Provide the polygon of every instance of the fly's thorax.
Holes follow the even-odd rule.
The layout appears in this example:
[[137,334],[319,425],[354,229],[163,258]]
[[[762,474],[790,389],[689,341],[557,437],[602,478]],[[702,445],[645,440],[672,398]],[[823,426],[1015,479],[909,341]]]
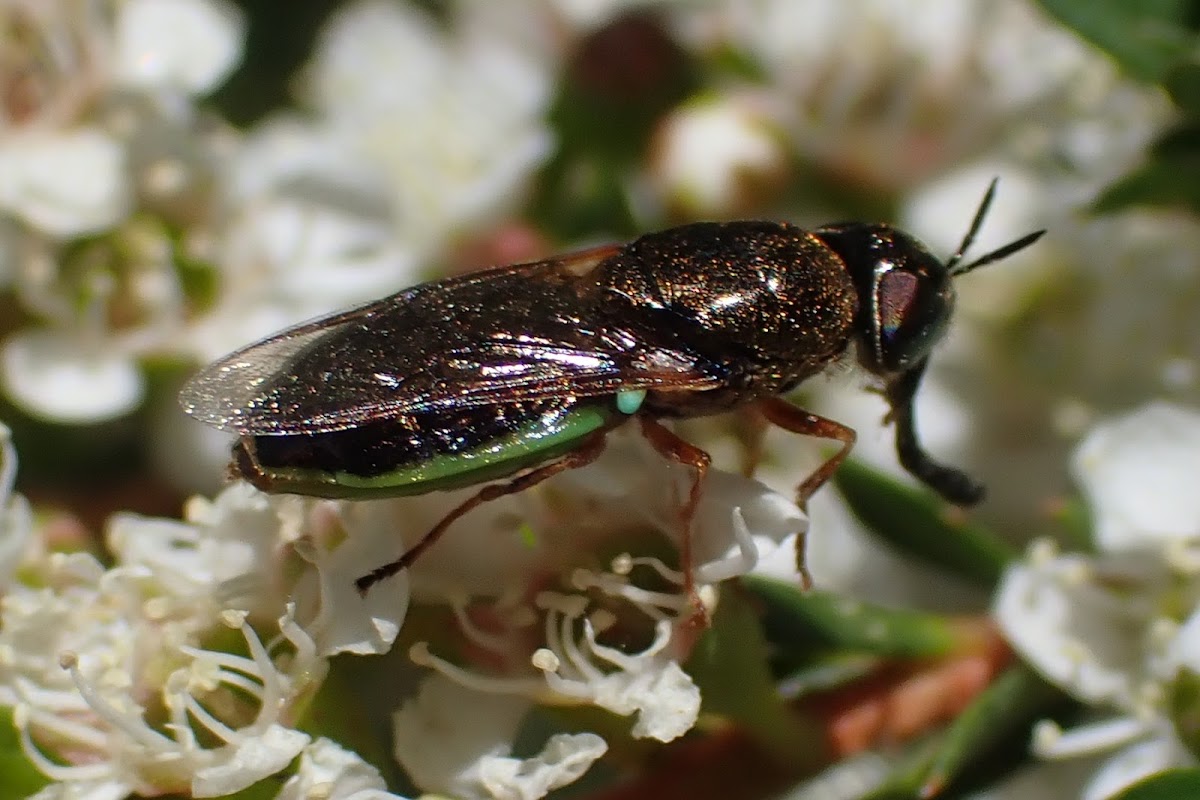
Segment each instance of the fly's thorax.
[[858,294],[840,258],[819,239],[796,226],[766,221],[745,221],[728,223],[695,223],[644,236],[628,245],[599,269],[597,279],[604,289],[625,296],[633,305],[669,315],[669,326],[683,342],[721,362],[734,358],[765,364],[792,363],[802,365],[825,360],[845,350],[857,311]]

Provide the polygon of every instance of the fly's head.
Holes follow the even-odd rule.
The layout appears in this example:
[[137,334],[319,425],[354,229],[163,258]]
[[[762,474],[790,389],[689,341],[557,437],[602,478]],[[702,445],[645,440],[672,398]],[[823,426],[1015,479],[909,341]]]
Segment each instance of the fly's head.
[[858,361],[868,371],[882,378],[897,428],[897,448],[902,466],[951,502],[970,506],[983,498],[983,487],[961,471],[935,463],[920,447],[913,422],[913,401],[931,351],[947,331],[955,301],[953,278],[1002,259],[1033,244],[1045,231],[1036,231],[965,264],[963,256],[974,241],[997,188],[993,180],[958,251],[943,263],[914,237],[888,224],[842,223],[821,228],[813,232],[841,257],[857,289],[860,310],[854,324]]

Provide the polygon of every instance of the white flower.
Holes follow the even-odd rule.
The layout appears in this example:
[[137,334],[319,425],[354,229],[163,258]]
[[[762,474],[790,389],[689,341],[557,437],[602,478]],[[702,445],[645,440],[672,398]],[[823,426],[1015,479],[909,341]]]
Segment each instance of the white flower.
[[1005,148],[1039,164],[1048,179],[1053,172],[1083,188],[1063,188],[1075,204],[1130,165],[1154,131],[1167,120],[1167,107],[1153,94],[1122,80],[1110,62],[1026,3],[993,3],[977,0],[932,0],[917,5],[883,0],[793,2],[789,0],[752,0],[715,5],[708,14],[690,8],[676,13],[680,29],[698,46],[713,49],[733,44],[757,59],[791,111],[786,120],[801,155],[875,184],[904,189],[985,149]]
[[[558,474],[535,489],[490,501],[454,523],[411,569],[414,595],[419,599],[438,601],[463,596],[502,597],[516,584],[537,585],[549,575],[569,576],[575,565],[592,563],[593,553],[615,540],[627,545],[627,536],[662,537],[682,548],[681,503],[691,489],[694,473],[692,468],[665,461],[632,424],[609,433],[605,450],[592,465]],[[690,530],[694,577],[697,583],[716,583],[753,570],[762,556],[790,543],[807,529],[807,520],[790,498],[772,491],[761,483],[714,468],[708,472]],[[347,504],[340,512],[351,538],[374,542],[377,566],[394,560],[478,488],[393,500]],[[690,602],[680,593],[676,611]]]
[[32,509],[24,498],[14,493],[17,469],[17,457],[9,429],[0,421],[0,592],[5,591],[13,578],[34,536]]
[[131,197],[123,149],[110,135],[94,127],[82,127],[61,132],[38,130],[0,136],[0,208],[14,214],[33,227],[53,236],[67,237],[93,233],[112,226],[129,212]]
[[1143,575],[1124,573],[1124,558],[1111,558],[1097,564],[1082,556],[1056,556],[1046,543],[1035,544],[1028,563],[1009,567],[999,587],[993,611],[1007,638],[1026,661],[1048,679],[1085,703],[1117,711],[1119,715],[1063,731],[1054,722],[1044,721],[1035,729],[1033,751],[1045,759],[1065,759],[1123,748],[1092,776],[1082,796],[1088,800],[1105,800],[1133,782],[1168,767],[1190,764],[1193,760],[1179,740],[1168,715],[1167,698],[1184,662],[1172,654],[1200,650],[1194,631],[1200,631],[1200,624],[1188,625],[1186,633],[1170,620],[1159,616],[1152,605],[1157,595],[1169,591],[1165,573],[1150,581]]
[[1012,565],[1006,572],[997,591],[993,612],[1010,642],[1044,676],[1086,702],[1112,704],[1131,709],[1138,704],[1138,689],[1146,648],[1153,633],[1146,621],[1152,610],[1142,597],[1115,591],[1107,586],[1105,568],[1082,555],[1057,556],[1047,542],[1033,545],[1027,562]]
[[1196,492],[1195,476],[1200,474],[1200,412],[1162,402],[1150,404],[1130,414],[1096,425],[1075,452],[1071,469],[1091,508],[1097,546],[1106,552],[1116,552],[1180,546],[1200,541],[1200,492]]
[[389,202],[390,189],[375,166],[348,147],[328,125],[280,115],[252,130],[232,157],[223,187],[230,211],[213,250],[220,273],[219,293],[211,310],[191,323],[183,345],[200,361],[207,361],[291,325],[329,312],[373,300],[416,282],[420,263],[413,245],[397,234]]
[[762,185],[781,181],[786,174],[787,158],[781,131],[776,120],[760,107],[764,98],[747,95],[725,94],[712,97],[704,96],[674,109],[663,121],[657,133],[649,167],[649,177],[667,204],[678,208],[684,216],[709,217],[730,215],[737,212]]
[[197,496],[187,502],[183,520],[153,518],[127,513],[116,514],[109,520],[106,544],[121,566],[143,568],[158,583],[159,602],[176,614],[192,613],[207,621],[231,598],[254,610],[279,607],[277,578],[283,549],[299,524],[290,519],[300,513],[293,498],[270,498],[245,483],[233,483],[211,501]]
[[[449,237],[510,207],[534,169],[550,154],[551,138],[543,118],[550,96],[551,78],[539,56],[523,52],[519,43],[502,41],[466,22],[451,25],[447,32],[414,7],[367,0],[343,8],[323,32],[312,69],[312,100],[341,144],[375,167],[390,187],[393,214],[403,232],[402,238],[424,257],[438,252]],[[404,80],[379,80],[378,75],[402,75]],[[457,10],[468,16],[474,4],[464,4]]]
[[82,341],[80,337],[47,330],[26,330],[13,335],[0,344],[0,383],[9,397],[30,415],[57,422],[72,424],[97,422],[124,416],[137,408],[143,398],[144,380],[140,371],[129,355],[94,341]]
[[1174,726],[1175,713],[1192,714],[1195,710],[1173,708],[1172,699],[1178,681],[1194,683],[1200,672],[1200,609],[1190,608],[1179,614],[1179,599],[1193,600],[1200,592],[1200,566],[1196,546],[1200,523],[1192,477],[1198,468],[1196,454],[1200,441],[1200,413],[1162,403],[1153,403],[1127,416],[1097,425],[1076,450],[1073,467],[1092,507],[1097,555],[1059,555],[1049,543],[1034,543],[1026,561],[1008,568],[992,607],[997,621],[1020,655],[1046,678],[1085,703],[1116,711],[1118,716],[1065,731],[1046,721],[1035,730],[1034,751],[1043,757],[1059,759],[1123,748],[1092,777],[1083,795],[1087,800],[1105,800],[1141,778],[1170,767],[1196,763]]
[[[33,765],[57,783],[41,795],[46,798],[121,798],[135,791],[150,795],[185,792],[195,797],[225,796],[286,768],[310,739],[289,726],[324,677],[326,664],[312,637],[296,621],[296,607],[290,603],[277,622],[280,636],[265,647],[242,611],[222,610],[231,599],[250,600],[269,614],[276,607],[284,544],[321,534],[309,517],[309,504],[295,498],[270,498],[245,485],[236,483],[212,502],[196,499],[189,503],[185,521],[149,519],[127,514],[113,518],[108,540],[118,564],[107,571],[88,554],[30,556],[26,569],[36,585],[14,582],[0,601],[0,705],[11,708],[22,750]],[[15,462],[6,443],[0,473],[0,531],[8,554],[10,536],[20,542],[21,531],[5,529],[10,521],[21,523],[23,505],[9,495]],[[201,648],[220,622],[241,632],[249,657]],[[329,600],[311,591],[297,595],[322,612]],[[297,578],[303,587],[318,583],[304,571]],[[359,800],[389,796],[365,794]]]
[[404,800],[404,798],[387,792],[385,782],[377,770],[352,752],[345,749],[328,739],[320,738],[310,744],[302,751],[296,774],[289,778],[277,796],[275,800],[311,800],[316,797],[325,800]]
[[[638,714],[631,732],[634,737],[670,741],[684,734],[695,724],[700,708],[700,691],[668,649],[674,632],[669,620],[659,620],[655,627],[655,640],[644,650],[633,655],[599,644],[593,621],[582,617],[587,604],[578,602],[582,597],[564,597],[544,592],[538,603],[546,608],[546,647],[534,654],[533,664],[543,671],[549,688],[564,697],[585,701],[622,716]],[[582,618],[584,635],[582,646],[575,639],[574,628]]]
[[[240,481],[226,488],[212,501],[197,496],[188,502],[183,521],[118,514],[110,520],[107,543],[121,565],[143,567],[157,584],[156,613],[206,620],[230,603],[264,613],[279,607],[286,591],[299,608],[297,616],[321,657],[349,651],[360,654],[387,652],[399,631],[408,605],[408,577],[405,573],[379,585],[364,598],[355,589],[354,580],[379,565],[378,545],[363,537],[344,537],[330,504],[288,496],[269,496]],[[295,555],[306,566],[296,570]]]
[[[580,512],[563,518],[576,520],[576,527],[609,533],[647,525],[669,537],[681,547],[680,505],[692,489],[694,469],[664,459],[633,424],[609,433],[605,451],[592,466],[558,475],[550,485],[563,488],[558,501],[576,505]],[[807,531],[808,520],[791,499],[791,490],[781,494],[760,482],[711,467],[702,485],[699,501],[690,529],[692,554],[698,583],[715,583],[753,571],[760,558]]]
[[125,0],[119,7],[115,32],[116,46],[114,70],[117,81],[136,87],[150,89],[168,88],[188,94],[201,94],[215,88],[236,66],[241,56],[244,24],[238,9],[231,4],[217,0]]
[[367,537],[350,535],[330,548],[315,535],[296,542],[297,553],[313,566],[296,585],[293,595],[301,602],[315,607],[312,620],[305,625],[317,643],[318,652],[324,656],[347,652],[363,655],[384,653],[390,650],[407,614],[409,599],[409,575],[406,571],[378,583],[364,596],[357,591],[355,581],[381,564],[380,548]]
[[551,0],[550,4],[567,22],[579,29],[578,33],[584,33],[601,27],[623,13],[634,12],[648,6],[656,5],[654,0]]
[[[251,657],[203,650],[192,644],[195,634],[164,621],[135,615],[154,611],[152,602],[141,607],[131,602],[143,592],[144,571],[119,568],[105,573],[86,555],[58,559],[54,589],[13,591],[4,599],[0,651],[7,654],[7,669],[0,671],[0,695],[6,705],[14,705],[14,718],[25,756],[48,777],[83,792],[116,791],[114,787],[151,794],[189,791],[193,797],[215,797],[235,792],[284,768],[307,744],[309,737],[284,725],[292,707],[323,678],[324,662],[317,659],[311,642],[287,615],[279,620],[280,631],[291,647],[286,672],[277,666],[241,613],[225,612],[222,621],[242,632]],[[156,703],[169,723],[162,731],[145,720],[144,702]]]
[[126,800],[129,796],[129,787],[118,781],[95,780],[97,781],[78,781],[70,783],[53,783],[45,787],[27,800]]
[[[420,641],[409,650],[412,660],[441,674],[396,716],[397,754],[422,789],[466,796],[535,797],[578,776],[604,749],[604,742],[594,736],[553,738],[537,758],[513,759],[511,734],[531,702],[568,706],[591,705],[632,719],[632,736],[670,742],[695,725],[701,702],[699,689],[681,666],[697,641],[698,624],[717,604],[719,582],[753,570],[762,556],[806,530],[806,520],[792,501],[751,480],[713,469],[707,474],[691,529],[690,570],[675,569],[638,549],[685,548],[679,511],[693,484],[694,471],[662,458],[634,425],[611,432],[605,452],[590,466],[558,474],[534,489],[488,502],[457,521],[409,570],[418,604],[450,605],[458,627],[446,635],[461,637],[469,664],[451,664]],[[451,493],[344,506],[341,515],[350,538],[375,551],[375,567],[396,558],[476,488]],[[453,726],[456,743],[433,735],[462,713],[471,714],[475,739]],[[445,679],[483,696],[459,704]],[[595,569],[596,554],[621,548],[608,569]],[[644,642],[624,649],[607,642],[607,637]]]
[[603,740],[594,734],[558,735],[551,737],[541,752],[528,760],[510,757],[517,728],[529,707],[529,702],[516,696],[471,690],[443,676],[434,674],[423,681],[417,696],[393,715],[395,755],[416,783],[427,792],[436,792],[469,800],[476,798],[502,798],[516,800],[534,800],[579,778],[607,749]]

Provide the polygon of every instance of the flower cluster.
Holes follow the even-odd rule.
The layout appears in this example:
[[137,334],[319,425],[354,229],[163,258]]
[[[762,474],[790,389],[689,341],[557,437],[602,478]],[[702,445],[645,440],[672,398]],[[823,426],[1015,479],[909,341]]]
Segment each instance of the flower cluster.
[[[681,665],[695,644],[697,625],[719,601],[718,583],[754,569],[761,555],[805,532],[805,519],[790,501],[747,479],[716,471],[697,512],[689,576],[669,567],[657,554],[678,551],[683,534],[674,501],[692,480],[685,470],[662,460],[640,437],[620,435],[596,465],[550,481],[539,491],[491,503],[484,514],[455,525],[416,567],[358,596],[353,579],[395,555],[399,543],[425,533],[427,521],[451,509],[454,496],[348,505],[270,497],[235,483],[213,501],[193,499],[182,522],[120,514],[110,524],[107,544],[115,562],[107,568],[89,554],[47,552],[22,498],[11,493],[16,456],[6,444],[4,493],[7,590],[0,604],[0,705],[11,709],[27,759],[54,783],[37,796],[97,798],[176,792],[207,798],[230,794],[302,760],[280,797],[289,797],[314,761],[335,760],[329,792],[365,779],[382,792],[377,773],[335,744],[297,729],[321,708],[318,694],[333,655],[384,653],[393,646],[407,617],[429,618],[445,608],[454,621],[436,643],[459,654],[453,663],[423,640],[409,645],[413,663],[431,669],[392,716],[395,756],[419,788],[459,797],[540,796],[581,776],[607,747],[595,733],[554,734],[534,756],[514,757],[511,745],[520,722],[535,705],[590,706],[634,719],[630,736],[670,742],[696,724],[701,694]],[[603,642],[640,636],[646,643],[631,650]],[[596,553],[616,552],[610,564],[596,564]],[[239,633],[240,644],[221,635],[226,627]],[[257,630],[278,631],[264,645]],[[468,732],[451,719],[470,718]]]
[[1093,511],[1094,552],[1063,553],[1047,539],[1033,543],[1025,560],[1008,570],[995,598],[994,615],[1017,651],[1047,679],[1089,706],[1113,711],[1116,716],[1066,731],[1047,720],[1035,731],[1034,752],[1050,760],[1120,749],[1093,776],[1082,793],[1087,800],[1104,800],[1142,778],[1168,768],[1196,764],[1193,725],[1200,660],[1200,503],[1193,482],[1200,469],[1200,411],[1160,402],[1096,426],[1076,450],[1072,470]]
[[[611,433],[599,460],[464,515],[412,566],[360,595],[354,580],[397,558],[476,489],[365,503],[266,495],[240,482],[218,490],[230,442],[179,413],[176,387],[193,368],[298,321],[388,295],[426,278],[539,257],[696,219],[779,218],[810,226],[846,216],[890,218],[941,254],[953,252],[989,179],[1003,184],[977,246],[984,250],[1047,226],[1045,243],[963,284],[956,332],[933,360],[920,395],[919,428],[931,453],[983,467],[994,498],[987,512],[1020,529],[1066,446],[1106,410],[1156,392],[1175,400],[1200,391],[1195,318],[1200,231],[1194,220],[1140,212],[1090,225],[1075,219],[1171,122],[1170,104],[1025,0],[713,0],[340,1],[317,26],[303,63],[288,74],[286,106],[239,109],[238,83],[259,4],[220,0],[0,0],[0,412],[13,430],[0,426],[0,724],[18,733],[8,763],[38,800],[101,800],[166,795],[379,800],[417,792],[465,798],[538,798],[596,773],[597,762],[688,737],[710,709],[688,662],[740,576],[764,571],[793,580],[812,511],[812,573],[819,588],[886,605],[957,605],[963,594],[876,545],[831,490],[798,509],[791,492],[819,455],[777,431],[765,437],[756,479],[726,471],[750,450],[749,417],[681,423],[715,458],[689,527],[679,518],[693,472],[663,459],[632,426]],[[1116,709],[1118,721],[1067,731],[1042,727],[1037,753],[1053,757],[1134,741],[1091,782],[1089,800],[1170,764],[1192,763],[1178,705],[1200,668],[1193,644],[1197,517],[1184,476],[1196,475],[1200,422],[1183,408],[1161,405],[1095,429],[1078,453],[1075,472],[1094,509],[1095,551],[1068,554],[1043,541],[1006,574],[993,611],[1020,655],[1083,702]],[[119,472],[109,435],[138,463],[115,478],[188,500],[179,519],[118,511],[95,538],[78,521],[42,507],[37,475],[79,474],[70,435],[95,463]],[[803,405],[858,430],[857,456],[900,474],[891,438],[877,424],[887,407],[834,367],[830,380],[805,382]],[[861,774],[837,764],[811,792],[876,779],[886,759],[863,754]],[[17,439],[31,499],[17,493]]]

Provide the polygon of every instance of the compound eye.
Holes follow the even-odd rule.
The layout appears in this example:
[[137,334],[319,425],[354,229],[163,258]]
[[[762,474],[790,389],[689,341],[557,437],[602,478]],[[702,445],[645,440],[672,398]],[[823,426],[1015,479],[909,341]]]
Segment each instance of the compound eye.
[[882,347],[888,347],[900,332],[909,316],[917,297],[919,282],[918,275],[908,272],[894,270],[886,273],[879,279],[877,291],[878,324]]
[[952,308],[952,297],[948,284],[942,291],[925,275],[902,269],[891,269],[877,276],[875,293],[876,315],[876,362],[886,372],[903,371],[926,356],[943,333]]

